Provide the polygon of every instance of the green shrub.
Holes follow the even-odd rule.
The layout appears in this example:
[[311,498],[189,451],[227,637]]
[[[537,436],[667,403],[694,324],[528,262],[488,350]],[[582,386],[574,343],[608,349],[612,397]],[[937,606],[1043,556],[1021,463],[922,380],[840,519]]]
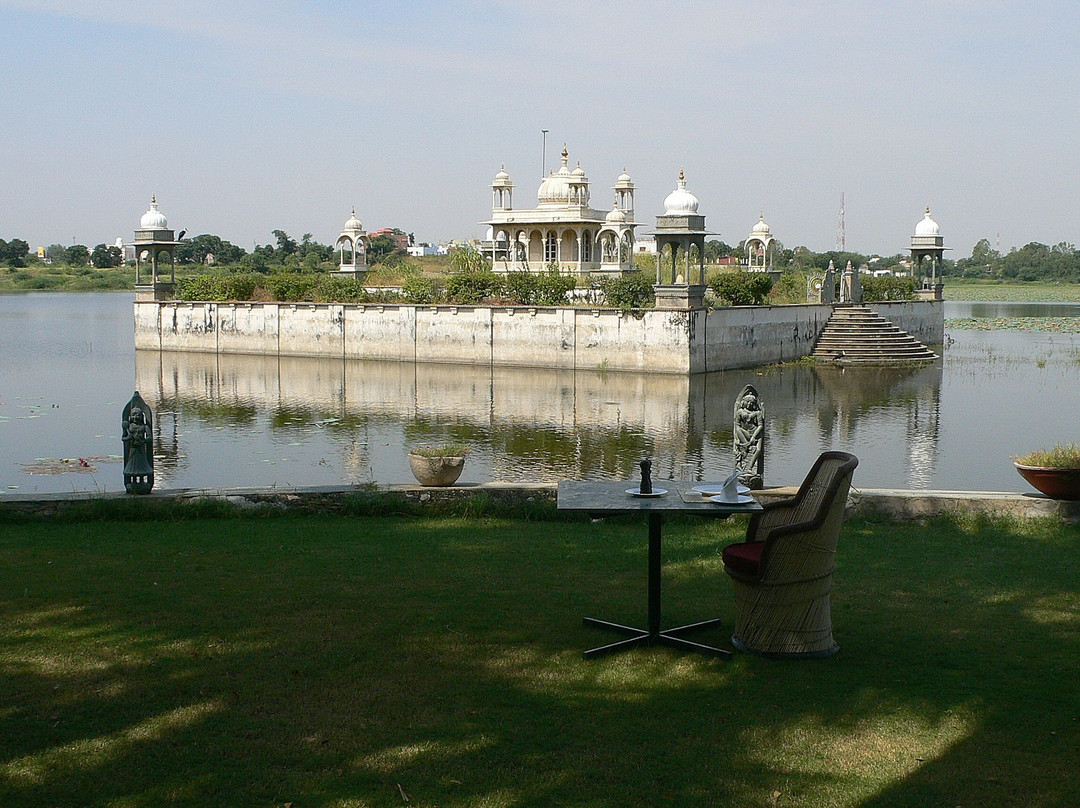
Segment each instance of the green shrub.
[[910,277],[901,277],[886,275],[876,277],[872,276],[860,276],[862,288],[862,298],[864,302],[910,300],[914,299],[915,280]]
[[315,301],[316,278],[312,276],[286,273],[277,273],[267,277],[265,285],[272,299],[278,301]]
[[539,275],[535,273],[516,271],[507,274],[504,281],[504,293],[515,303],[522,305],[535,305],[540,286]]
[[479,303],[486,298],[501,296],[503,289],[503,281],[494,271],[481,269],[483,270],[463,272],[450,275],[446,283],[446,297],[449,302],[467,305],[473,305]]
[[189,301],[224,301],[228,300],[243,301],[252,299],[258,283],[254,275],[244,274],[221,275],[200,275],[178,279],[174,293],[179,299]]
[[516,272],[509,273],[503,281],[503,291],[515,304],[532,306],[558,306],[567,305],[566,293],[576,287],[576,279],[571,275],[563,274],[550,269],[542,273]]
[[655,300],[652,277],[644,272],[639,271],[620,276],[604,279],[601,284],[601,290],[607,305],[625,311],[652,307]]
[[437,283],[433,278],[420,275],[410,275],[403,280],[401,286],[401,294],[405,301],[414,304],[431,304],[441,301],[442,293]]
[[319,276],[315,290],[315,297],[319,302],[364,303],[368,302],[370,297],[365,288],[364,282],[356,278],[344,277],[335,277]]
[[543,306],[560,306],[567,305],[567,293],[576,287],[576,279],[571,275],[567,275],[549,271],[538,276],[538,285],[535,297],[535,304]]
[[753,273],[738,271],[736,272],[717,272],[710,276],[708,284],[718,299],[731,305],[761,305],[773,286],[772,277],[766,273]]

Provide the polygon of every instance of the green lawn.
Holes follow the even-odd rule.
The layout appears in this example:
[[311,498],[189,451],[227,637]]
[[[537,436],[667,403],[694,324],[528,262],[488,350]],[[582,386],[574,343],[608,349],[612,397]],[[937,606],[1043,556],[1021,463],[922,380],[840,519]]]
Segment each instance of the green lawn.
[[[0,805],[11,806],[283,806],[332,808],[390,806],[695,806],[1072,806],[1080,803],[1080,529],[1047,523],[849,523],[841,540],[832,612],[840,653],[826,660],[775,662],[739,654],[728,663],[654,647],[585,663],[580,652],[608,637],[580,624],[584,614],[642,623],[645,611],[645,525],[639,521],[524,521],[496,517],[286,516],[154,521],[35,522],[0,527]],[[665,531],[665,623],[721,616],[730,632],[734,606],[717,551],[739,536],[745,522],[673,521]],[[701,640],[726,643],[719,629]]]

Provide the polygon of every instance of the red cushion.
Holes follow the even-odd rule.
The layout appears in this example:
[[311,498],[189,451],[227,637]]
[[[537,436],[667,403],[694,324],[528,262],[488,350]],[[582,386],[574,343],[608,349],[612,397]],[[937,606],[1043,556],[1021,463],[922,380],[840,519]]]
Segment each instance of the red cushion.
[[764,541],[750,541],[733,544],[725,547],[722,553],[722,557],[725,567],[742,574],[752,576],[758,575],[764,545]]

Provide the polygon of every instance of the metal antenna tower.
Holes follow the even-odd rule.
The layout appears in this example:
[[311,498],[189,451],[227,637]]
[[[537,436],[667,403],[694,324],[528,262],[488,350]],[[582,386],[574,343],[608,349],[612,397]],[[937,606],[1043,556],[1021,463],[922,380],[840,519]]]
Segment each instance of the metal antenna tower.
[[836,241],[836,248],[838,252],[846,252],[845,212],[845,207],[844,194],[842,191],[840,202]]

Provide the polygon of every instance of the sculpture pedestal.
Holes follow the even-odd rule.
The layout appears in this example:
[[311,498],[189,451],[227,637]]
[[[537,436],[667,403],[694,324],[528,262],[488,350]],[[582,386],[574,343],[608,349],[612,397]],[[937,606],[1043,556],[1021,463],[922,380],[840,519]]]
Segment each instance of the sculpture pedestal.
[[706,285],[671,284],[667,285],[658,284],[653,286],[655,297],[655,309],[683,309],[704,308]]

